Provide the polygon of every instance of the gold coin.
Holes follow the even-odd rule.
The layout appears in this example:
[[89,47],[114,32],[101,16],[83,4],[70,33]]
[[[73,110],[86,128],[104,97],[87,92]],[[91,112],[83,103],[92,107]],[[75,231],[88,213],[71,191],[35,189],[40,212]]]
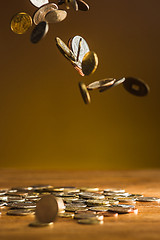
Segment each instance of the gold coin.
[[12,31],[17,34],[24,34],[32,25],[32,19],[30,15],[26,13],[22,12],[23,13],[18,13],[14,16],[13,17],[11,21],[11,25],[10,26]]
[[82,70],[85,75],[89,75],[92,74],[96,71],[98,64],[98,57],[96,53],[92,51],[88,52],[87,52],[83,58],[82,63]]
[[55,38],[56,44],[57,46],[60,51],[66,58],[72,62],[73,61],[75,61],[75,57],[73,53],[72,52],[64,42],[58,37]]
[[87,104],[91,102],[91,101],[89,93],[86,86],[83,82],[79,82],[79,88],[83,99],[86,105]]

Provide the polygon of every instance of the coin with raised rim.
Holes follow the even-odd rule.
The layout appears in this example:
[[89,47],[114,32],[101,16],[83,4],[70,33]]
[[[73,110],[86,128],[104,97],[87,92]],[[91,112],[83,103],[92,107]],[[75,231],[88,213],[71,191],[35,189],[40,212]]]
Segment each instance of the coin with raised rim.
[[82,70],[85,76],[86,74],[87,76],[94,73],[96,70],[98,66],[98,57],[96,53],[92,51],[88,52],[87,52],[83,58],[82,63]]
[[26,13],[22,12],[20,13],[18,13],[14,16],[13,17],[11,20],[11,22],[10,26],[12,31],[17,34],[24,34],[32,25],[32,19],[30,15]]
[[71,61],[75,61],[75,57],[73,53],[63,41],[58,37],[55,38],[56,44],[57,46],[60,51],[63,55],[64,56],[69,60]]
[[140,79],[131,77],[127,77],[123,83],[123,86],[125,89],[126,90],[132,94],[136,96],[142,97],[147,95],[148,94],[150,90],[148,85],[143,81]]

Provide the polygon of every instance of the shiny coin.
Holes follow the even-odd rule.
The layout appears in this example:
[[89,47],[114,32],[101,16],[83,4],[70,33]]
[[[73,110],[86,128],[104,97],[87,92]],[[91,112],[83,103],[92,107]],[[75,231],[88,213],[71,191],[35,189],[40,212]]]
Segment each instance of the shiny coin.
[[33,222],[28,225],[31,227],[44,227],[53,226],[53,222],[45,223],[40,222],[36,221],[37,222]]
[[1,197],[0,195],[0,201],[6,201],[4,202],[8,201],[8,196],[6,196],[2,195]]
[[100,199],[98,200],[103,199],[105,198],[105,196],[98,193],[86,192],[81,192],[80,194],[79,192],[79,197],[83,198],[84,199],[93,199],[97,200]]
[[59,209],[59,205],[61,205],[60,199],[55,198],[53,195],[45,195],[47,196],[43,196],[39,202],[37,204],[35,213],[37,221],[40,222],[45,223],[54,222],[56,220],[58,213]]
[[11,21],[11,29],[14,33],[19,34],[24,34],[32,25],[32,19],[30,15],[26,13],[22,12],[23,13],[19,13],[14,16]]
[[97,215],[93,213],[89,213],[85,212],[87,213],[81,213],[75,214],[74,218],[77,219],[90,219],[95,220],[93,219],[97,220],[101,220],[100,221],[104,219],[105,218],[101,215]]
[[48,1],[50,0],[30,0],[30,1],[34,6],[39,8],[44,5],[50,2]]
[[80,92],[85,104],[89,104],[91,101],[90,95],[85,84],[83,82],[79,82],[79,86]]
[[84,207],[78,206],[66,206],[65,211],[68,212],[72,212],[81,211],[79,210],[87,211],[88,209]]
[[121,79],[116,80],[115,78],[111,85],[108,84],[108,86],[106,85],[107,86],[102,86],[99,91],[99,92],[103,92],[109,89],[109,88],[117,86],[125,81],[125,78],[123,78]]
[[88,11],[89,9],[89,5],[85,2],[82,0],[77,0],[78,8],[78,10],[84,11]]
[[45,19],[48,23],[57,23],[63,21],[67,16],[67,12],[63,10],[54,10],[50,11],[46,14]]
[[3,208],[8,205],[4,202],[0,202],[0,208]]
[[118,217],[118,213],[111,212],[105,211],[103,212],[97,212],[97,214],[103,215],[105,217]]
[[7,215],[17,216],[21,216],[34,215],[35,214],[34,211],[26,209],[22,209],[18,210],[9,210],[7,213]]
[[107,205],[108,206],[109,205],[110,207],[109,201],[105,200],[86,200],[87,207],[88,206],[98,206]]
[[160,202],[160,198],[154,197],[138,197],[137,196],[136,201],[143,202],[158,202],[159,203]]
[[103,211],[101,212],[108,211],[109,207],[110,206],[93,206],[95,207],[90,207],[89,210],[97,212],[100,212]]
[[35,191],[40,191],[49,190],[53,188],[53,186],[49,185],[43,185],[45,184],[41,185],[39,183],[38,185],[34,185],[30,187]]
[[78,4],[76,0],[70,0],[70,3],[74,10],[77,11],[78,11]]
[[84,74],[84,75],[88,75],[93,74],[96,70],[98,66],[98,57],[96,53],[92,51],[91,51],[87,53],[86,53],[84,57],[83,56],[82,65],[82,70]]
[[75,61],[75,57],[73,53],[63,41],[58,37],[55,38],[56,44],[61,53],[68,59],[72,61]]
[[88,85],[87,88],[89,90],[93,90],[106,87],[109,88],[115,83],[115,79],[113,78],[108,78],[110,79],[105,79],[97,81],[94,82]]
[[104,189],[104,193],[124,193],[126,191],[123,189]]
[[99,188],[97,187],[81,187],[80,190],[86,192],[84,191],[89,192],[95,192],[99,191]]
[[45,5],[40,8],[34,13],[33,20],[34,24],[37,25],[41,22],[45,21],[46,14],[51,11],[53,10],[53,11],[58,9],[58,6],[54,3],[49,3]]
[[15,209],[35,209],[36,208],[36,204],[31,202],[11,202],[13,203],[8,203],[8,206]]
[[139,79],[131,77],[127,77],[124,82],[123,85],[126,90],[132,94],[136,96],[146,96],[149,92],[149,87],[146,83]]
[[8,189],[0,189],[0,196],[5,195],[8,191]]
[[132,212],[132,208],[128,207],[123,207],[118,205],[114,205],[110,207],[109,207],[108,211],[120,213],[118,214],[124,214],[131,213]]
[[8,198],[8,202],[11,202],[9,203],[14,202],[18,202],[16,203],[21,202],[25,202],[25,198],[20,197],[16,196],[9,196]]
[[136,202],[135,199],[128,197],[118,197],[114,200],[118,200],[120,203],[131,203],[131,204]]
[[65,212],[63,213],[59,213],[58,216],[64,218],[74,218],[74,213]]
[[80,224],[84,224],[89,225],[87,224],[91,225],[98,224],[103,224],[104,223],[102,219],[101,221],[97,219],[79,219],[78,222]]
[[47,33],[49,29],[49,27],[48,23],[44,22],[40,22],[33,30],[31,34],[31,38],[30,39],[33,44],[35,44],[39,42]]

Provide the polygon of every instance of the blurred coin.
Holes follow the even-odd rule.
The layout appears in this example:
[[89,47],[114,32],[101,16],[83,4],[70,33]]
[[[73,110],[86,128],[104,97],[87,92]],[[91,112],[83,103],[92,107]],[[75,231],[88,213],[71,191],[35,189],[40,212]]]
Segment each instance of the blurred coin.
[[45,223],[40,222],[36,221],[29,224],[30,227],[42,227],[53,226],[53,222]]
[[70,3],[74,10],[77,11],[78,11],[78,4],[76,0],[70,0]]
[[78,222],[80,224],[84,224],[89,225],[87,224],[91,225],[98,224],[103,224],[104,223],[102,219],[101,221],[97,219],[79,219]]
[[31,202],[10,202],[12,203],[8,203],[8,206],[15,209],[35,209],[36,208],[36,204]]
[[44,22],[40,22],[37,26],[36,25],[31,34],[31,35],[30,39],[33,44],[35,44],[39,42],[47,33],[49,29],[49,27],[48,23]]
[[103,215],[105,217],[118,217],[118,213],[111,212],[105,211],[103,212],[97,212],[97,214]]
[[7,213],[7,215],[18,216],[22,216],[33,215],[36,213],[34,211],[26,209],[21,209],[17,210],[18,209],[14,210],[9,210]]
[[54,222],[56,220],[58,213],[59,209],[59,205],[58,201],[60,200],[56,199],[53,195],[45,195],[47,196],[43,196],[39,202],[37,204],[35,214],[38,221],[38,222],[47,223]]
[[89,213],[85,212],[87,213],[81,213],[75,214],[74,219],[90,219],[95,220],[93,219],[98,220],[100,221],[104,219],[103,215],[98,215],[93,213]]
[[136,96],[145,96],[149,93],[149,89],[150,90],[148,85],[146,83],[139,79],[131,77],[127,77],[124,82],[123,85],[126,90],[132,94]]
[[72,61],[75,61],[75,57],[73,53],[72,52],[64,42],[58,37],[55,38],[56,44],[61,53],[68,59]]
[[99,92],[103,92],[109,89],[109,88],[117,86],[125,81],[125,78],[123,78],[121,79],[116,80],[115,78],[113,84],[106,86],[101,87],[99,91]]
[[65,212],[63,213],[59,213],[58,216],[64,218],[74,218],[74,213]]
[[12,31],[17,34],[24,34],[32,25],[32,19],[30,15],[26,13],[22,12],[20,13],[18,13],[14,16],[13,17],[11,21],[11,25],[10,23],[11,29]]
[[8,191],[8,189],[0,189],[0,196],[5,195]]
[[100,199],[104,199],[106,197],[103,195],[98,193],[86,192],[80,192],[79,195],[81,198],[86,199],[91,199],[89,200],[93,199],[100,200]]
[[97,206],[108,205],[106,206],[111,205],[108,203],[110,202],[106,200],[102,200],[88,199],[90,200],[86,200],[86,201],[87,206]]
[[81,211],[79,210],[87,211],[88,209],[84,207],[78,206],[66,206],[65,211],[68,212],[72,212]]
[[8,196],[3,195],[1,196],[0,197],[0,201],[4,201],[2,202],[8,201]]
[[79,82],[79,86],[80,92],[85,104],[89,104],[91,101],[89,93],[86,86],[83,82]]
[[48,1],[50,0],[30,0],[30,1],[34,6],[39,8],[44,5],[50,2]]
[[84,11],[88,11],[89,9],[89,5],[85,2],[82,0],[77,0],[78,8],[78,10]]
[[137,196],[136,201],[143,202],[160,202],[160,198],[154,197],[138,197]]
[[7,206],[7,203],[4,202],[0,202],[0,208],[5,208],[3,207]]
[[73,66],[76,71],[78,71],[78,72],[81,76],[85,76],[84,75],[81,68],[76,65],[78,63],[76,62],[77,63],[72,63]]
[[90,83],[87,87],[88,90],[92,90],[106,87],[108,88],[112,86],[115,82],[115,79],[113,78],[107,78],[109,79],[105,79],[97,81]]
[[107,209],[109,210],[107,211],[116,212],[120,214],[124,214],[131,213],[132,212],[132,208],[130,207],[117,205],[113,205]]
[[34,191],[49,190],[53,188],[53,186],[46,184],[47,185],[43,184],[39,184],[37,185],[32,185],[31,187],[33,190]]
[[99,188],[97,187],[81,187],[80,190],[86,192],[84,191],[89,192],[95,192],[99,191]]
[[90,207],[89,210],[97,212],[101,212],[108,211],[109,207],[110,206],[93,206],[95,207]]
[[9,203],[13,202],[17,202],[17,203],[21,202],[25,202],[25,198],[20,197],[16,196],[9,196],[8,198],[8,202],[11,202]]
[[104,193],[124,193],[126,191],[123,189],[116,189],[112,188],[114,189],[104,189]]
[[45,20],[49,23],[57,23],[63,21],[67,16],[67,12],[63,10],[51,10],[53,11],[49,11],[45,16]]
[[96,53],[92,51],[91,51],[87,53],[86,53],[84,57],[83,56],[82,65],[82,70],[84,74],[84,75],[88,75],[93,74],[96,70],[98,66],[98,57]]
[[37,25],[41,22],[45,21],[45,17],[47,13],[53,10],[57,10],[58,8],[58,6],[54,3],[49,3],[45,5],[40,8],[34,13],[33,20],[34,24]]

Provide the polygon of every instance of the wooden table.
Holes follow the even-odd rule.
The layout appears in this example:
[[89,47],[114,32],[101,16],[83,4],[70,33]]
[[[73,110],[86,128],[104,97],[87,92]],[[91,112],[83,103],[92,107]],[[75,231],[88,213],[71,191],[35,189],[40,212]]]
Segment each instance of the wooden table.
[[[0,240],[10,239],[21,240],[31,239],[38,240],[48,240],[52,239],[59,240],[77,240],[81,239],[86,240],[93,239],[98,239],[102,240],[107,239],[113,240],[120,239],[143,239],[147,240],[152,239],[160,239],[160,205],[157,204],[137,203],[139,211],[138,215],[133,214],[119,215],[118,218],[105,218],[104,225],[81,225],[70,219],[59,219],[54,225],[54,227],[38,228],[34,228],[28,227],[28,224],[34,220],[34,216],[19,217],[11,216],[7,216],[4,209],[0,218]],[[38,184],[50,184],[54,186],[97,186],[101,188],[125,188],[128,193],[142,193],[146,196],[151,196],[160,197],[160,170],[118,171],[34,171],[12,170],[0,169],[0,188],[5,188]]]

